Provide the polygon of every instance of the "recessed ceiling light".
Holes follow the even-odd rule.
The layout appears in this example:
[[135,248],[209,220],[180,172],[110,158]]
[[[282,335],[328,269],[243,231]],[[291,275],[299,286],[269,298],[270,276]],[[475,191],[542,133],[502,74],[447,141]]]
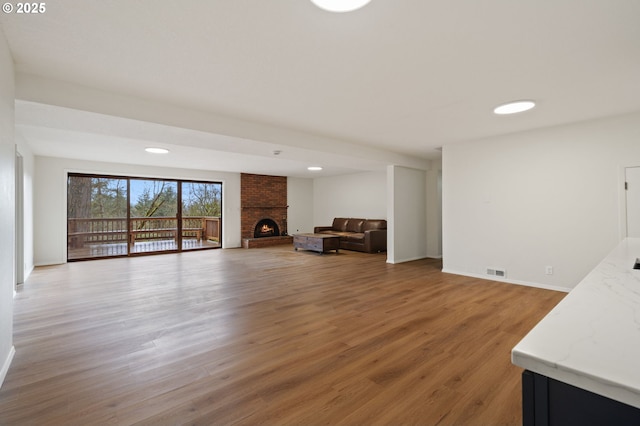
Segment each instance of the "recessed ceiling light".
[[150,153],[159,154],[165,154],[169,152],[170,151],[164,148],[150,147],[147,148],[145,148],[145,151]]
[[502,115],[513,114],[526,111],[531,109],[535,107],[535,102],[528,100],[523,100],[521,101],[516,101],[501,105],[495,108],[494,111],[495,114]]
[[307,169],[310,171],[319,171],[323,170],[323,168],[319,166],[309,166]]
[[353,11],[360,8],[364,6],[370,2],[370,0],[311,0],[316,6],[322,9],[332,12],[346,12]]

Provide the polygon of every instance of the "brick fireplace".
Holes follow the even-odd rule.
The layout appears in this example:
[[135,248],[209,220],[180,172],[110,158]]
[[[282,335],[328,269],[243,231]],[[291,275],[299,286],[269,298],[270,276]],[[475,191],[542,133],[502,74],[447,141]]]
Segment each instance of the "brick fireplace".
[[[249,174],[242,173],[241,178],[241,235],[243,243],[243,247],[248,248],[261,247],[292,242],[292,237],[287,236],[287,177]],[[259,224],[261,225],[265,222],[273,221],[278,234],[258,237],[256,230]]]

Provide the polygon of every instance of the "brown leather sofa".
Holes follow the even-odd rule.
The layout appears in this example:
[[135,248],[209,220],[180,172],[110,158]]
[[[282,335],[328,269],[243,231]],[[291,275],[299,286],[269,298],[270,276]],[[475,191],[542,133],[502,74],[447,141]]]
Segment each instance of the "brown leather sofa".
[[345,249],[371,253],[386,251],[387,247],[387,224],[386,220],[380,219],[342,218],[334,218],[332,226],[320,226],[314,227],[314,233],[336,235],[340,236],[340,249]]

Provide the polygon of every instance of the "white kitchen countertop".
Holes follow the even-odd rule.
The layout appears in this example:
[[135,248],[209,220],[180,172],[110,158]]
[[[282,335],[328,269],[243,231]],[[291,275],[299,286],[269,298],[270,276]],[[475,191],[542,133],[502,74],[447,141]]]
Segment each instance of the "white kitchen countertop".
[[623,241],[512,349],[513,364],[543,375],[590,391],[627,404],[640,408],[640,270],[633,269],[636,258],[640,258],[640,238],[628,238]]

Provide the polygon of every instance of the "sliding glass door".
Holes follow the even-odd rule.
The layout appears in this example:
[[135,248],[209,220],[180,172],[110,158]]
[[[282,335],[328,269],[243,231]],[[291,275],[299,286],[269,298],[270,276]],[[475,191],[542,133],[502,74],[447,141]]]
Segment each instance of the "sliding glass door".
[[67,258],[70,260],[86,258],[94,258],[127,255],[127,179],[123,178],[76,175],[69,175],[67,185]]
[[67,260],[83,260],[87,259],[213,248],[220,248],[221,240],[222,184],[218,182],[199,182],[161,179],[118,177],[74,174],[69,173],[67,184]]
[[187,250],[199,249],[203,247],[203,238],[206,238],[206,244],[220,244],[222,201],[221,197],[222,193],[222,183],[188,182],[181,182],[181,194],[182,204],[181,208],[182,216],[182,249]]
[[131,253],[142,253],[172,251],[178,250],[180,237],[178,226],[178,182],[174,181],[160,180],[130,179],[130,203],[129,240]]

